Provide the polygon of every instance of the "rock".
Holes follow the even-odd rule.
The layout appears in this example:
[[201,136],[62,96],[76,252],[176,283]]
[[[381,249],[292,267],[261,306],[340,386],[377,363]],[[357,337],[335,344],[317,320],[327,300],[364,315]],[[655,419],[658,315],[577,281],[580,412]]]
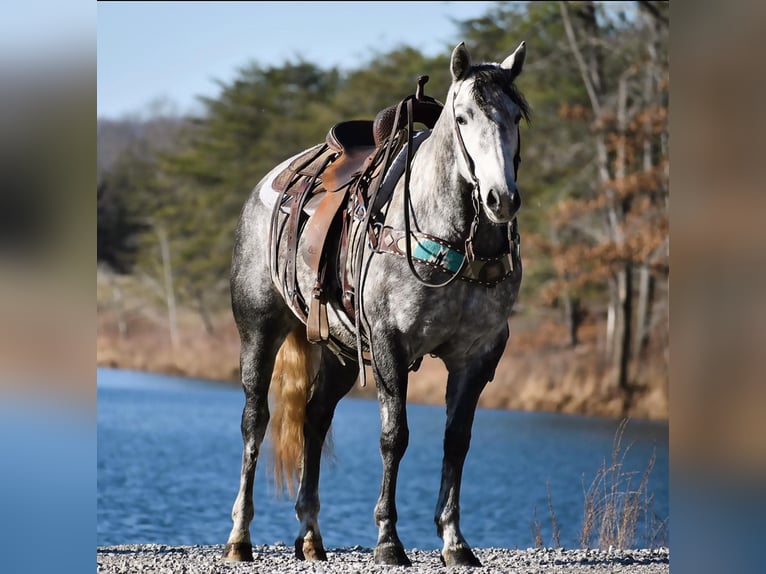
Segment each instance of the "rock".
[[[602,551],[586,549],[571,550],[544,548],[520,550],[491,548],[473,550],[482,563],[483,568],[454,568],[453,572],[477,574],[502,571],[545,572],[568,574],[604,574],[614,572],[633,574],[667,574],[669,570],[669,552],[668,548]],[[97,553],[97,573],[102,574],[152,573],[193,574],[249,574],[255,571],[251,563],[224,563],[220,557],[224,546],[191,546],[175,547],[155,544],[99,547]],[[320,564],[299,561],[294,558],[292,548],[284,545],[253,547],[258,573],[276,573],[299,574],[309,573],[336,574],[350,574],[362,572],[390,573],[392,569],[374,565],[372,557],[372,549],[356,546],[349,548],[328,549],[328,561]],[[406,570],[407,574],[443,574],[446,570],[441,566],[438,549],[431,551],[412,549],[407,552],[414,565]]]

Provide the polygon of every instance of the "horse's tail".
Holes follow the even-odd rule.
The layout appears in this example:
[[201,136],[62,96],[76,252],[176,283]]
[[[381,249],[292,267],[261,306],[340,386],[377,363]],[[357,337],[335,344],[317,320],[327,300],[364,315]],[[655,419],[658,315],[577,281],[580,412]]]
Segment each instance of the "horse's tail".
[[273,478],[277,493],[283,493],[285,486],[292,497],[302,468],[304,439],[303,430],[307,402],[315,374],[317,370],[315,350],[307,340],[305,327],[299,327],[289,334],[280,348],[276,359],[270,387],[273,400],[273,411],[270,418],[269,431],[272,459]]

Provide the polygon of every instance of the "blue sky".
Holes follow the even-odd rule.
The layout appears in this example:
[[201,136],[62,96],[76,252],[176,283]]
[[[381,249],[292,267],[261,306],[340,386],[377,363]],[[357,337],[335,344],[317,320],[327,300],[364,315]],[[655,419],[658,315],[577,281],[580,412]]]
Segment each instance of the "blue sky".
[[429,55],[448,50],[461,40],[453,22],[483,15],[495,2],[438,2],[101,2],[97,4],[98,116],[115,118],[147,113],[152,102],[169,101],[178,113],[195,110],[197,95],[214,96],[219,92],[214,80],[229,81],[235,77],[238,69],[252,62],[267,66],[302,57],[323,67],[355,68],[379,52],[385,52],[401,44],[410,45]]
[[18,1],[4,3],[2,18],[0,18],[0,65],[12,60],[16,61],[31,60],[43,61],[78,51],[92,51],[96,17],[96,8],[92,0],[36,0],[28,2]]

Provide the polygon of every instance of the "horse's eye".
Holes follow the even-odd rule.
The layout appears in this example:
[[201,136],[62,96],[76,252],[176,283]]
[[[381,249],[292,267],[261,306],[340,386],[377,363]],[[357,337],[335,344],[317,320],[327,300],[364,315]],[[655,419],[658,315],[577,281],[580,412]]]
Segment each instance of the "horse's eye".
[[461,115],[456,117],[456,122],[460,125],[465,125],[468,123],[466,118],[464,118],[466,117]]

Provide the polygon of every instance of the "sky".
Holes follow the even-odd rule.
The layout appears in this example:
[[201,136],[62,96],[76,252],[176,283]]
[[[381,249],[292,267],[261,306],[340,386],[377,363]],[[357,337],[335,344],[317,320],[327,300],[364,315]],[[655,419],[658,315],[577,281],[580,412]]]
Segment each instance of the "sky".
[[97,6],[97,113],[99,117],[118,118],[147,114],[153,107],[183,114],[198,109],[197,95],[216,96],[220,92],[215,80],[230,82],[242,67],[255,62],[263,66],[276,66],[301,57],[322,67],[357,68],[374,56],[406,44],[429,56],[449,50],[460,41],[454,20],[461,21],[483,15],[496,2],[270,2],[99,2]]

